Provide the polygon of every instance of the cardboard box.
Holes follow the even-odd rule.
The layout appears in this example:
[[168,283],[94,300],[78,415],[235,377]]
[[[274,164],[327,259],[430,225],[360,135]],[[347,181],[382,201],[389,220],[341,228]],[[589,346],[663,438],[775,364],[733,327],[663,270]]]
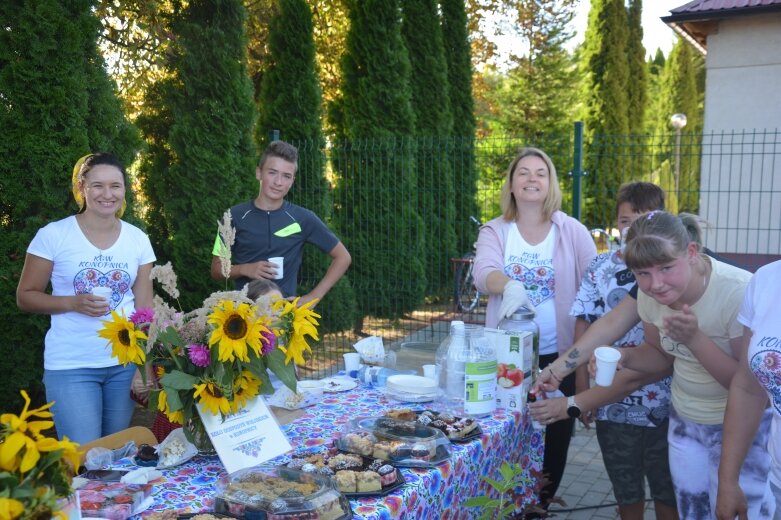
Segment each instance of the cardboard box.
[[534,352],[533,345],[533,334],[528,331],[508,331],[496,329],[486,328],[485,335],[496,351],[497,357],[497,408],[502,408],[509,411],[523,411],[526,403],[526,398],[531,382]]

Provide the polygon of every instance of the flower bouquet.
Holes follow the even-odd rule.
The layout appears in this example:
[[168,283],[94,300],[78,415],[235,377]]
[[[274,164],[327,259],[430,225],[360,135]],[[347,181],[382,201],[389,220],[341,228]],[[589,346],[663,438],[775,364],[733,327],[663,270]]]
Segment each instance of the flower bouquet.
[[[188,312],[172,308],[160,295],[154,295],[154,309],[137,309],[129,318],[114,311],[111,320],[106,320],[99,335],[109,341],[114,356],[123,364],[134,363],[147,369],[140,372],[152,374],[155,388],[150,392],[149,407],[163,412],[171,422],[197,427],[201,423],[195,404],[200,404],[203,410],[224,417],[239,410],[259,394],[274,393],[267,370],[274,373],[285,385],[295,391],[296,383],[294,364],[304,364],[304,352],[311,352],[306,336],[318,340],[317,328],[319,315],[310,308],[314,301],[298,306],[298,299],[289,301],[264,294],[256,300],[248,298],[246,285],[243,290],[215,292],[205,299],[201,307]],[[151,276],[173,300],[179,300],[175,273],[169,264],[153,267]],[[230,248],[233,238],[229,212],[219,227],[226,251],[221,257],[223,273],[230,272]],[[193,432],[185,428],[188,439],[192,441]]]
[[46,519],[63,516],[57,513],[57,501],[70,495],[73,470],[79,466],[80,456],[78,445],[65,438],[61,441],[44,436],[41,432],[53,428],[52,413],[47,410],[54,404],[50,403],[36,409],[29,410],[31,401],[26,392],[21,390],[25,405],[20,415],[5,412],[0,417],[0,520],[25,519]]

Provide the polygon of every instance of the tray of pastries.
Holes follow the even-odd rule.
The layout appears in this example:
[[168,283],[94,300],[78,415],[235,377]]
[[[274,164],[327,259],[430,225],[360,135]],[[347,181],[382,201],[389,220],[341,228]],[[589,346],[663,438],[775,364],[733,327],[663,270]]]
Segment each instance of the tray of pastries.
[[333,479],[324,475],[304,472],[291,468],[267,466],[258,466],[238,471],[220,478],[215,486],[215,512],[228,514],[249,518],[266,518],[270,520],[338,520],[353,518],[348,499],[337,490]]
[[340,452],[335,446],[329,449],[317,451],[307,450],[293,454],[286,467],[302,471],[306,473],[317,473],[335,478],[338,490],[346,496],[375,496],[384,495],[397,489],[404,485],[405,481],[400,471],[386,460],[373,458],[351,453]]
[[481,437],[483,432],[478,422],[471,418],[463,418],[444,412],[438,412],[431,410],[413,410],[409,408],[397,408],[387,411],[385,416],[399,420],[414,421],[427,426],[435,428],[443,432],[451,442],[462,443]]
[[431,467],[450,459],[450,441],[441,431],[416,422],[400,420],[388,417],[356,418],[349,423],[340,437],[336,439],[336,446],[343,451],[391,462],[394,466],[407,467]]

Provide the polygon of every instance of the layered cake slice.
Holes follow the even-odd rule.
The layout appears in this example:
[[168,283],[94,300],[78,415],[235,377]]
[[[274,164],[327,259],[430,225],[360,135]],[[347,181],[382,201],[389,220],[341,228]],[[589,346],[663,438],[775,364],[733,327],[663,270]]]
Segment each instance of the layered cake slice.
[[382,487],[381,479],[379,474],[373,471],[363,471],[356,474],[356,484],[358,492],[374,492],[381,491]]

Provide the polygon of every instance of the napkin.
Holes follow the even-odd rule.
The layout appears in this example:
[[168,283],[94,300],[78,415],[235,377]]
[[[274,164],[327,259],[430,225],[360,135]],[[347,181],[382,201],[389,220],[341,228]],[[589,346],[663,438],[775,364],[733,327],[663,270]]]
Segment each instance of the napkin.
[[143,467],[138,469],[130,471],[122,477],[120,481],[125,484],[145,484],[162,477],[162,472],[150,467]]

